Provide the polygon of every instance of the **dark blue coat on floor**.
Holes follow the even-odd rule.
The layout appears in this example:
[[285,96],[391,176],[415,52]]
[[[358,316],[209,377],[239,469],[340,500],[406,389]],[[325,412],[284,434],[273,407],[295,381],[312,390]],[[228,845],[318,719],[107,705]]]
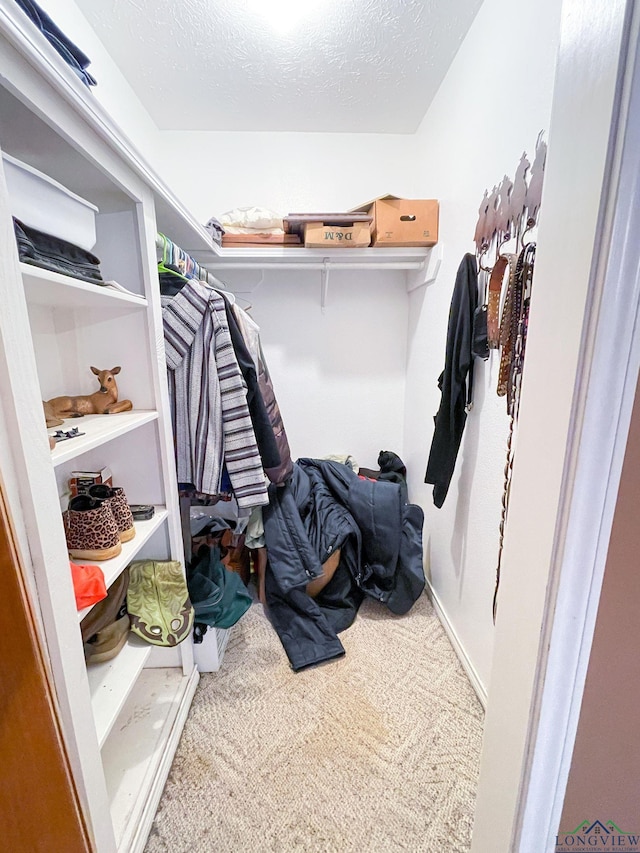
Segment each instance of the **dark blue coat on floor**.
[[[422,536],[423,514],[420,507],[404,503],[400,484],[360,479],[347,465],[325,460],[301,459],[295,464],[292,477],[284,487],[269,489],[270,505],[263,509],[266,545],[269,559],[266,577],[266,593],[269,616],[282,642],[293,669],[298,670],[343,655],[344,649],[336,634],[350,626],[365,595],[375,598],[397,614],[406,613],[421,594],[425,583],[422,559]],[[332,579],[315,600],[306,593],[306,584],[322,574],[322,566],[339,547],[340,562]]]

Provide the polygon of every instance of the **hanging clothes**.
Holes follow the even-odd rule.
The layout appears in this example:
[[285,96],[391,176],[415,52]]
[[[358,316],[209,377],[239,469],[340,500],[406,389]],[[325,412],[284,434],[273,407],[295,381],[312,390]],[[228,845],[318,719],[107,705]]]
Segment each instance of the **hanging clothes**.
[[240,370],[247,388],[247,403],[262,463],[264,469],[278,467],[282,462],[271,424],[268,411],[259,386],[258,375],[255,363],[245,341],[237,319],[228,300],[224,298],[226,315],[233,347]]
[[433,497],[435,506],[441,508],[445,500],[453,473],[467,417],[466,408],[471,404],[473,387],[473,357],[472,353],[473,319],[478,300],[478,285],[476,257],[472,254],[466,254],[459,267],[454,286],[449,316],[446,346],[445,367],[437,382],[442,393],[440,406],[435,417],[435,428],[424,483],[434,484]]
[[265,466],[265,472],[272,484],[281,485],[290,477],[293,469],[293,463],[287,436],[282,417],[259,338],[259,328],[252,318],[235,303],[232,308],[242,332],[244,339],[257,367],[259,389],[265,404],[276,444],[279,452],[280,462],[277,466]]
[[242,508],[268,504],[264,474],[246,399],[246,390],[234,351],[227,321],[224,298],[201,281],[188,280],[175,296],[162,296],[162,312],[177,465],[178,482],[193,483],[198,493],[217,494],[220,490],[223,462],[226,467],[238,505]]

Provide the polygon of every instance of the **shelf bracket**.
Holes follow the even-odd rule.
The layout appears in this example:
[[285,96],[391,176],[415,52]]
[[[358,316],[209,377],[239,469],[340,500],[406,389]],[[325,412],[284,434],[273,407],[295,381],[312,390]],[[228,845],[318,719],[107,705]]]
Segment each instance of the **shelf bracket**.
[[433,283],[437,279],[442,263],[444,255],[444,247],[442,242],[438,242],[435,246],[432,247],[420,270],[407,272],[407,292],[409,293],[415,290]]
[[323,258],[323,266],[321,270],[321,308],[322,312],[324,314],[327,300],[329,280],[330,266],[330,262],[329,258]]

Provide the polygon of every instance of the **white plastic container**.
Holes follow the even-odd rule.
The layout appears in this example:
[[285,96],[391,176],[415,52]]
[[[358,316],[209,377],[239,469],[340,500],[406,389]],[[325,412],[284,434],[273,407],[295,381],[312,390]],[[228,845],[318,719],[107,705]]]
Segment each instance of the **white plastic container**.
[[209,628],[204,635],[202,643],[193,645],[194,660],[199,671],[202,672],[215,672],[220,669],[229,637],[231,629],[227,629]]
[[59,183],[32,167],[4,153],[2,157],[12,215],[29,227],[67,241],[90,252],[96,244],[96,229],[95,216],[99,212],[96,206],[73,193]]

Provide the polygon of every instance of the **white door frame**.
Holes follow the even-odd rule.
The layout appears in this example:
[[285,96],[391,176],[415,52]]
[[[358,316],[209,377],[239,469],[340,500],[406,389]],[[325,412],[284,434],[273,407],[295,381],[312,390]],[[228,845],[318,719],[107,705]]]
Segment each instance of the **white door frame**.
[[584,412],[568,512],[544,681],[540,678],[539,713],[529,765],[528,785],[521,807],[518,850],[536,853],[542,849],[553,851],[563,805],[577,731],[632,412],[640,370],[640,336],[637,331],[640,314],[640,132],[640,55],[638,39],[638,7],[629,23],[623,47],[619,112],[612,136],[609,188],[603,195],[602,238],[595,250],[591,310],[586,318],[581,373],[575,398],[584,398]]
[[640,341],[635,333],[640,303],[639,249],[640,211],[634,204],[640,167],[640,81],[634,64],[638,46],[638,10],[632,0],[565,0],[549,136],[549,157],[542,207],[527,354],[503,561],[503,573],[472,848],[473,853],[549,853],[553,851],[571,761],[632,408],[640,367]]

